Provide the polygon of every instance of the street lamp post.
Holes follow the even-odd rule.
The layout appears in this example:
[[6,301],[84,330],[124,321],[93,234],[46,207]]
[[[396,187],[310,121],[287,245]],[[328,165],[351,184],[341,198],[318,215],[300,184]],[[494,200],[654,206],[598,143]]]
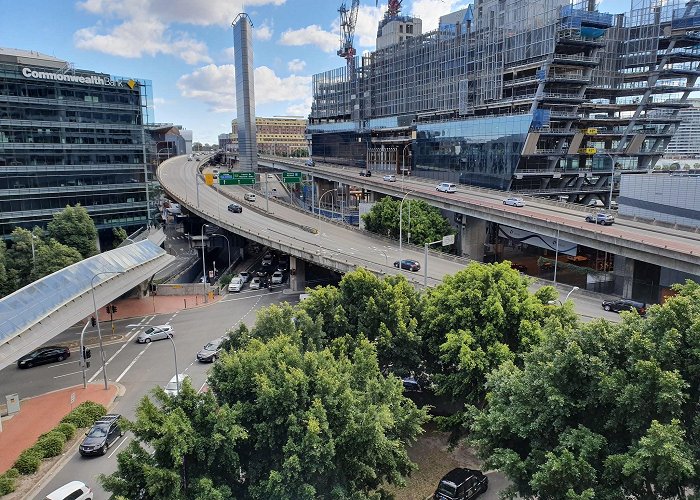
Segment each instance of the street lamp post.
[[556,305],[557,301],[562,306],[569,298],[570,295],[575,291],[579,289],[579,287],[578,286],[574,286],[567,294],[564,300],[565,301],[557,300],[552,300],[548,301],[549,306],[550,305]]
[[575,291],[579,289],[579,287],[578,286],[574,286],[567,294],[564,300],[565,303],[569,298],[570,295]]
[[[401,266],[402,254],[402,241],[403,237],[402,228],[402,206],[408,195],[414,191],[410,190],[403,197],[400,204],[399,225],[399,267]],[[410,207],[410,202],[409,205]]]
[[[337,189],[333,189],[323,193],[319,198],[318,203],[318,233],[320,237],[321,211],[321,202],[323,198],[324,197],[328,194],[332,192],[337,192]],[[320,243],[319,241],[319,245],[320,247]]]
[[[101,333],[101,328],[100,326],[98,309],[96,305],[95,293],[94,286],[94,280],[97,276],[107,274],[121,274],[125,271],[102,271],[94,274],[91,279],[91,288],[93,301],[94,311],[97,326],[101,360],[102,360],[102,367],[104,382],[104,387],[106,391],[108,389],[108,385],[106,371],[105,355],[103,347],[103,343]],[[82,355],[82,345],[81,347],[81,357]]]
[[229,269],[231,265],[230,246],[230,242],[228,238],[228,237],[223,234],[219,233],[215,233],[211,235],[214,236],[220,236],[225,238],[227,242],[228,256],[228,267]]
[[558,261],[559,244],[559,240],[560,230],[558,226],[557,228],[556,239],[555,257],[553,282],[556,286]]
[[204,242],[204,227],[209,225],[205,223],[201,228],[201,237],[202,259],[203,272],[204,284],[204,291],[205,303],[207,300],[207,287],[208,281],[206,272],[206,268]]
[[177,362],[177,357],[176,348],[172,335],[169,335],[168,338],[171,342],[173,347],[174,354],[175,374],[177,389],[177,393],[179,396],[180,390],[180,383],[178,367]]
[[611,167],[610,188],[608,204],[608,210],[611,210],[612,202],[613,190],[614,182],[615,166],[615,162],[614,158],[611,154],[607,153],[606,152],[606,156],[608,156],[611,160]]
[[404,188],[404,178],[406,169],[405,166],[405,151],[406,147],[410,146],[410,142],[409,144],[405,144],[402,149],[401,157],[402,163],[401,171],[402,179],[401,189],[403,190]]
[[[428,254],[429,246],[435,244],[444,242],[443,241],[443,239],[431,242],[426,242],[424,248],[424,287],[428,288],[427,287],[427,280],[428,272],[427,274],[428,264]],[[399,263],[399,268],[401,265],[401,263]]]

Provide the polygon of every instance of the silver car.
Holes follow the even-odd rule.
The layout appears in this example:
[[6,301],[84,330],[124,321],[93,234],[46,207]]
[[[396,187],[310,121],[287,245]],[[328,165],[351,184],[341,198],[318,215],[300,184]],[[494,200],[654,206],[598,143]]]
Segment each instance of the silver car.
[[179,393],[185,380],[190,379],[189,375],[181,373],[173,376],[164,388],[165,392],[170,396],[177,396]]
[[139,334],[136,340],[139,343],[149,343],[152,341],[165,339],[173,337],[174,331],[170,325],[166,325],[162,325],[150,327]]

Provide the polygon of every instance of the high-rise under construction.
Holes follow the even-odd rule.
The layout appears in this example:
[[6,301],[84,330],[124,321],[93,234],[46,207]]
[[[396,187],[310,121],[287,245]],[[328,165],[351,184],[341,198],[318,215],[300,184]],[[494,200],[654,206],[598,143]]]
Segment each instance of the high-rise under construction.
[[[404,37],[358,59],[353,72],[344,67],[313,76],[313,101],[308,130],[312,140],[312,155],[317,158],[364,165],[436,179],[550,196],[566,196],[572,202],[607,196],[610,181],[619,174],[648,171],[662,155],[680,122],[679,110],[689,106],[687,100],[700,74],[700,1],[692,0],[633,0],[628,14],[613,15],[597,11],[594,0],[477,0],[473,6],[442,17],[438,30]],[[397,16],[401,33],[412,19]],[[379,32],[399,33],[385,26],[393,21],[385,18]]]

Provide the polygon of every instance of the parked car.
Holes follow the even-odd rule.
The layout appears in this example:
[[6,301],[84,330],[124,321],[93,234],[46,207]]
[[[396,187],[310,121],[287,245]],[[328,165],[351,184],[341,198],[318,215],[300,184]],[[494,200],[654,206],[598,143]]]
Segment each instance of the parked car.
[[524,207],[524,202],[522,198],[512,197],[510,197],[503,200],[503,204],[506,205],[516,207]]
[[590,214],[585,217],[586,222],[588,222],[605,225],[613,225],[615,218],[611,215],[603,212],[595,214]]
[[596,199],[594,199],[589,201],[586,205],[586,207],[602,208],[606,207],[602,200]]
[[618,313],[624,311],[636,310],[641,316],[646,314],[646,303],[625,299],[619,299],[617,300],[607,300],[602,302],[602,306],[604,310],[609,311],[617,312]]
[[245,193],[244,198],[246,201],[251,202],[256,202],[256,194],[254,193]]
[[417,261],[409,259],[404,259],[400,261],[396,261],[393,263],[394,267],[409,270],[415,272],[420,270],[420,265]]
[[239,277],[236,277],[232,278],[228,286],[228,291],[231,292],[239,292],[242,290],[244,283],[243,279]]
[[511,268],[516,270],[522,273],[527,273],[527,268],[525,265],[516,263],[511,263]]
[[384,176],[383,177],[383,181],[392,182],[396,182],[396,176],[394,175],[386,175]]
[[436,186],[436,190],[440,192],[451,193],[452,193],[456,192],[456,185],[453,183],[446,182],[442,182]]
[[162,325],[150,327],[145,330],[138,335],[136,341],[139,343],[149,343],[152,341],[165,339],[173,337],[174,331],[172,326],[166,324]]
[[261,278],[265,277],[268,275],[268,271],[265,269],[260,269],[256,271],[255,275]]
[[462,468],[455,468],[449,472],[442,478],[434,495],[434,500],[469,500],[477,497],[488,490],[488,477],[478,470]]
[[228,205],[228,210],[233,213],[242,213],[242,206],[236,203],[232,203]]
[[45,498],[45,500],[93,500],[93,493],[90,487],[89,487],[84,483],[80,481],[72,481],[49,493]]
[[197,353],[196,357],[198,361],[203,362],[213,362],[217,359],[220,347],[224,339],[222,338],[218,338],[208,343]]
[[238,276],[242,279],[244,283],[248,282],[250,278],[250,273],[246,271],[241,271],[243,272],[239,272]]
[[259,277],[255,277],[251,280],[250,285],[250,289],[253,290],[257,290],[261,288],[261,278]]
[[272,274],[271,279],[271,283],[274,284],[282,284],[283,282],[284,274],[280,271],[276,271]]
[[288,262],[287,262],[283,260],[278,263],[276,270],[279,271],[284,272],[288,270]]
[[189,375],[180,373],[182,374],[177,374],[171,378],[164,388],[167,395],[173,396],[177,396],[179,393],[185,380],[190,379]]
[[313,160],[311,159],[307,159],[305,162],[306,167],[307,166],[312,167],[315,165]]
[[120,425],[121,414],[107,414],[95,422],[90,430],[86,432],[85,437],[79,448],[79,452],[82,456],[97,455],[104,455],[109,447],[117,440],[124,435]]
[[273,256],[272,254],[268,252],[263,256],[262,263],[261,261],[262,266],[271,266],[273,262]]
[[422,392],[422,389],[419,383],[415,378],[411,377],[402,377],[403,391],[404,393],[411,392]]
[[360,172],[360,176],[369,177],[373,176],[370,170],[361,170]]
[[59,362],[70,357],[70,351],[67,347],[59,346],[45,346],[36,349],[33,351],[19,358],[17,364],[19,368],[30,368],[34,366],[58,361]]

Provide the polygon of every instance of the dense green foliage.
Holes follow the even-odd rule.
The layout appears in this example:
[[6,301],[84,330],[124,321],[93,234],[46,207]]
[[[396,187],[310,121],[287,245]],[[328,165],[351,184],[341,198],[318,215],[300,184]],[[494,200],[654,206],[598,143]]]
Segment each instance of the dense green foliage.
[[85,258],[89,257],[97,253],[97,230],[93,221],[90,217],[86,209],[79,204],[75,206],[68,206],[60,212],[54,214],[53,219],[48,223],[47,228],[49,236],[61,243],[77,250]]
[[698,410],[700,391],[700,285],[690,282],[678,288],[679,294],[664,305],[652,307],[644,320],[634,313],[623,313],[623,323],[613,324],[601,320],[574,327],[550,326],[539,344],[523,357],[522,367],[507,360],[488,377],[487,406],[481,410],[472,409],[472,439],[489,465],[503,470],[514,481],[513,490],[524,496],[542,499],[579,498],[655,498],[689,498],[689,490],[700,488],[700,417]]
[[61,423],[68,423],[72,424],[77,428],[87,427],[106,414],[106,409],[103,405],[89,401],[85,401],[79,405],[61,420]]
[[66,440],[72,439],[75,434],[76,430],[76,426],[72,424],[67,422],[63,422],[56,426],[55,430],[61,433],[65,436]]
[[128,236],[127,231],[120,227],[116,227],[112,229],[113,237],[113,248],[117,248],[120,244],[126,240]]
[[62,453],[63,448],[66,442],[66,438],[64,434],[55,430],[53,430],[41,437],[35,445],[35,448],[42,451],[43,458],[49,458],[57,456]]
[[20,474],[27,475],[32,474],[37,471],[41,463],[43,456],[41,451],[33,448],[28,449],[23,451],[14,463],[13,468],[17,469]]
[[[16,479],[7,475],[8,474],[0,475],[0,496],[6,495],[15,491],[16,487],[15,482],[16,484]],[[12,470],[17,470],[15,469],[9,469]]]
[[399,215],[403,219],[402,234],[404,241],[408,241],[408,235],[410,231],[410,243],[418,245],[439,240],[446,235],[453,234],[454,231],[447,220],[438,209],[420,200],[414,200],[406,199],[403,203],[403,209],[400,210],[401,201],[390,197],[384,197],[373,205],[370,211],[362,216],[367,230],[394,239],[399,237]]

